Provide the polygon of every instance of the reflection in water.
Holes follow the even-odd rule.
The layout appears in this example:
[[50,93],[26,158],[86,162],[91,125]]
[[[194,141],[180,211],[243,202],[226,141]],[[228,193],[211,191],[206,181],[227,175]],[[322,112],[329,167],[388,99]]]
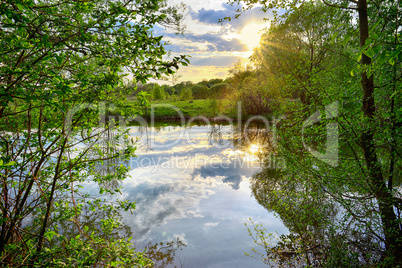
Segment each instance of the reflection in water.
[[[327,184],[330,179],[337,179],[329,175],[317,159],[308,159],[303,151],[293,150],[291,154],[285,155],[286,165],[279,169],[278,166],[272,166],[268,161],[264,162],[262,170],[254,174],[250,181],[251,190],[258,203],[269,212],[274,212],[288,229],[290,234],[274,236],[264,229],[262,225],[253,223],[249,231],[256,244],[263,248],[258,252],[264,263],[276,265],[282,267],[321,267],[325,265],[332,267],[343,267],[348,264],[352,267],[360,267],[361,263],[368,264],[381,257],[380,246],[381,238],[374,234],[377,227],[375,223],[375,216],[369,215],[363,215],[360,220],[341,206],[346,204],[352,207],[358,201],[362,207],[365,202],[370,203],[369,197],[364,201],[355,193],[347,193],[343,184],[335,184],[348,198],[338,199],[336,195],[328,191],[328,187],[335,187]],[[268,146],[261,153],[266,160],[274,151],[277,157],[281,157],[279,148],[275,149]]]
[[[265,253],[261,254],[265,263],[278,265],[282,267],[303,267],[307,265],[319,265],[323,263],[324,253],[326,247],[323,242],[328,234],[328,228],[329,222],[333,221],[338,212],[331,199],[325,192],[322,187],[305,177],[300,177],[298,173],[294,173],[287,169],[283,158],[275,147],[275,142],[271,142],[272,136],[259,134],[257,137],[263,137],[264,141],[267,146],[264,146],[260,152],[261,157],[265,160],[262,166],[262,171],[255,173],[252,177],[250,183],[251,190],[258,203],[270,212],[275,212],[279,217],[291,233],[286,235],[282,235],[276,237],[277,243],[268,244],[267,242],[270,238],[261,225],[252,223],[254,230],[250,232],[255,241],[259,241],[262,246]],[[278,165],[278,159],[284,162]],[[276,158],[275,163],[271,162],[273,158]],[[288,163],[292,159],[287,159]]]
[[[132,128],[131,135],[140,138],[138,157],[128,162],[121,162],[117,159],[112,162],[107,160],[97,167],[99,173],[113,173],[115,167],[121,164],[132,167],[129,178],[120,185],[119,181],[102,182],[101,186],[110,190],[120,187],[125,199],[136,202],[136,209],[133,215],[126,213],[122,214],[124,220],[131,229],[136,245],[143,245],[149,257],[156,262],[155,267],[205,267],[209,265],[217,267],[239,267],[241,262],[243,267],[251,266],[258,267],[264,264],[247,258],[238,260],[250,247],[244,224],[249,216],[271,226],[271,230],[278,230],[282,233],[286,231],[281,223],[273,217],[272,213],[266,213],[258,204],[271,211],[276,211],[268,206],[277,199],[266,200],[270,193],[268,177],[274,177],[279,180],[282,176],[277,169],[271,168],[272,175],[268,171],[261,172],[260,167],[275,167],[267,160],[278,156],[271,140],[272,135],[269,130],[253,126],[246,128],[217,125],[208,127],[190,127],[185,129],[178,127],[170,127],[157,129],[138,127]],[[109,133],[101,147],[104,150],[113,150],[113,133]],[[264,184],[256,180],[257,176],[266,176]],[[175,258],[177,249],[181,249],[184,245],[188,246],[182,251],[177,252],[179,258]],[[284,218],[286,226],[291,229],[292,225]],[[258,202],[250,198],[250,189]],[[178,236],[181,240],[173,240]],[[185,136],[181,131],[187,131]]]
[[301,267],[304,265],[310,265],[314,263],[322,263],[323,258],[324,245],[320,242],[324,241],[325,232],[329,221],[335,216],[337,212],[335,208],[321,189],[310,185],[302,185],[296,176],[288,175],[285,170],[281,170],[269,168],[264,168],[263,171],[254,175],[251,181],[251,187],[253,195],[262,206],[271,212],[275,212],[280,218],[284,224],[291,232],[289,235],[282,235],[279,239],[279,243],[275,246],[265,248],[268,261],[273,261],[281,265],[287,265],[290,267]]
[[[82,207],[83,214],[78,218],[75,218],[73,222],[69,221],[60,221],[58,227],[60,232],[71,237],[79,237],[81,241],[89,242],[93,248],[102,248],[109,249],[108,241],[113,241],[114,243],[123,245],[128,238],[132,237],[133,234],[130,227],[125,223],[120,212],[114,209],[108,209],[106,210],[102,208],[102,202],[95,204],[95,209],[86,205]],[[178,237],[177,239],[167,242],[160,242],[153,244],[150,242],[146,247],[145,256],[150,259],[153,263],[152,267],[183,267],[181,266],[172,266],[176,259],[176,251],[181,249],[186,246]],[[55,239],[48,242],[53,248],[68,247]],[[88,252],[82,249],[79,253],[82,259],[88,255],[91,256],[91,248],[87,247]],[[103,221],[114,221],[113,229],[106,227]],[[101,267],[106,267],[111,263],[100,263]],[[119,257],[119,252],[115,252],[116,256]],[[93,239],[96,234],[97,240]],[[109,251],[104,254],[110,254]],[[73,250],[71,247],[69,250]]]
[[[96,152],[101,155],[119,155],[120,151],[118,139],[120,138],[118,130],[114,130],[109,128],[103,134],[94,149],[98,151]],[[109,178],[107,175],[116,173],[120,169],[122,165],[126,167],[128,166],[127,160],[123,160],[121,156],[116,158],[107,158],[102,161],[99,161],[94,164],[94,171],[101,176],[105,176],[105,178]],[[111,177],[110,179],[106,180],[99,181],[99,186],[105,190],[113,192],[120,188],[120,182],[117,178]]]
[[[130,160],[125,166],[131,166],[130,176],[120,185],[124,198],[137,203],[135,214],[123,213],[122,217],[132,231],[136,246],[145,250],[148,243],[149,255],[155,255],[159,266],[194,267],[264,267],[264,263],[290,267],[319,266],[338,257],[327,255],[330,247],[332,254],[343,255],[347,261],[359,260],[368,261],[381,255],[374,243],[381,243],[381,238],[371,236],[372,230],[362,230],[354,219],[342,222],[344,212],[336,202],[335,197],[328,195],[328,177],[318,181],[313,173],[318,170],[325,174],[325,169],[314,161],[306,160],[303,148],[294,151],[298,153],[284,158],[281,154],[281,147],[277,147],[271,131],[257,126],[242,127],[216,126],[209,127],[197,126],[184,128],[180,127],[169,127],[156,129],[132,128],[130,134],[134,137],[141,137],[138,152],[139,157]],[[250,234],[262,247],[262,263],[247,257],[243,258],[243,254],[252,250],[251,240],[243,226],[249,217],[255,222]],[[163,254],[166,245],[173,245],[168,251],[176,257],[168,257]],[[301,173],[297,166],[308,169],[311,173]],[[294,146],[293,139],[288,139],[286,146]],[[100,172],[109,172],[107,165],[100,168]],[[185,247],[178,243],[172,244],[178,236]],[[277,231],[278,236],[266,235]],[[366,228],[378,228],[365,224]],[[353,202],[353,195],[347,201]],[[347,246],[342,243],[349,240]]]
[[[263,263],[249,258],[243,254],[251,249],[250,241],[244,225],[248,217],[256,218],[272,231],[276,230],[280,233],[286,232],[283,224],[270,213],[266,212],[250,195],[250,185],[249,181],[253,174],[260,170],[261,157],[259,148],[251,144],[262,146],[266,140],[267,130],[260,131],[256,128],[246,137],[230,126],[195,126],[186,128],[176,127],[160,128],[157,133],[153,128],[146,135],[134,126],[129,133],[134,137],[141,137],[136,158],[130,161],[131,170],[130,175],[122,184],[123,197],[137,204],[133,215],[127,213],[123,214],[124,219],[131,228],[136,245],[143,245],[144,250],[147,243],[168,242],[178,237],[187,246],[176,253],[176,260],[171,265],[190,267],[264,267]],[[146,144],[155,145],[149,148]]]
[[176,256],[176,251],[181,249],[186,246],[179,238],[175,238],[177,239],[169,242],[159,242],[155,243],[149,242],[146,248],[145,252],[147,257],[151,259],[154,263],[154,268],[163,268],[168,266],[176,268],[180,267],[184,267],[181,262],[179,266],[174,265],[175,260]]

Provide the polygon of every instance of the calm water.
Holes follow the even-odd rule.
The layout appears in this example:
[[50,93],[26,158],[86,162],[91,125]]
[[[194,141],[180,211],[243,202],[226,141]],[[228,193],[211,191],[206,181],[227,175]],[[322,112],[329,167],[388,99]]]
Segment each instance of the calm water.
[[134,214],[123,214],[124,222],[132,228],[134,241],[137,249],[142,250],[148,242],[166,242],[178,238],[187,246],[176,252],[175,265],[186,267],[266,267],[261,261],[245,256],[245,252],[251,253],[253,242],[244,223],[249,223],[249,216],[254,222],[261,223],[270,232],[289,233],[279,219],[258,204],[251,194],[249,179],[256,172],[260,170],[260,163],[258,156],[260,146],[255,141],[243,142],[235,142],[232,126],[194,126],[189,128],[177,127],[164,127],[159,129],[132,127],[130,131],[131,135],[139,138],[137,153],[138,157],[131,160],[130,177],[123,182],[123,198],[138,202]]

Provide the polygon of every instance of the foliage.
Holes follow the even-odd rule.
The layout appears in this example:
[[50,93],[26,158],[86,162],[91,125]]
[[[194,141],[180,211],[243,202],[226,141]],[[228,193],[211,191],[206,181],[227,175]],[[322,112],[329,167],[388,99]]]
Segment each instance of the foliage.
[[231,92],[231,87],[226,83],[217,83],[219,84],[214,84],[209,90],[210,95],[217,99],[222,99],[228,96]]
[[150,106],[150,100],[149,102],[150,94],[144,91],[142,91],[137,94],[137,104],[140,108],[140,115],[142,115],[147,117],[148,115],[148,110]]
[[214,79],[207,80],[205,79],[197,83],[197,85],[205,86],[209,88],[210,88],[216,84],[223,83],[224,81],[223,79],[213,78]]
[[180,93],[180,100],[192,100],[193,98],[192,92],[190,88],[186,87],[187,88],[182,89]]
[[318,102],[319,98],[323,96],[322,88],[324,88],[322,76],[332,75],[327,72],[333,73],[337,72],[338,60],[330,52],[335,50],[336,44],[331,41],[331,31],[336,24],[339,36],[345,33],[345,26],[337,25],[337,20],[350,21],[349,13],[343,14],[338,10],[328,7],[320,3],[312,3],[306,2],[294,12],[290,13],[282,23],[273,24],[263,36],[261,40],[261,45],[255,52],[252,57],[253,60],[261,69],[275,77],[278,82],[284,83],[279,89],[284,97],[295,97],[299,98],[301,102],[307,106],[313,101]]
[[[125,178],[128,168],[124,161],[135,155],[134,140],[126,133],[124,119],[105,118],[106,110],[124,103],[124,98],[132,89],[124,86],[123,79],[130,72],[135,80],[144,83],[150,78],[174,73],[178,66],[187,60],[184,56],[175,57],[171,60],[162,60],[165,53],[160,36],[154,36],[151,31],[153,25],[159,23],[166,26],[179,26],[177,21],[181,16],[162,1],[105,1],[101,0],[87,1],[6,1],[0,4],[0,42],[2,49],[0,57],[0,112],[1,202],[0,262],[3,267],[36,266],[90,266],[94,267],[119,266],[146,267],[152,264],[140,253],[136,253],[126,238],[119,238],[115,232],[122,223],[113,212],[122,209],[131,210],[135,207],[134,203],[119,201],[111,203],[87,194],[85,187],[90,182],[99,184],[99,194],[107,194],[109,201],[116,200],[115,194],[119,193],[119,188],[109,188]],[[84,220],[86,210],[105,215],[105,219],[95,218],[96,225],[90,226]],[[67,222],[74,226],[74,231],[65,227]],[[100,118],[99,126],[94,128]]]
[[156,100],[164,100],[166,97],[165,93],[163,88],[158,85],[155,85],[153,88],[153,99]]
[[[161,242],[153,244],[149,242],[146,248],[145,253],[148,257],[154,261],[154,268],[162,267],[166,267],[169,265],[173,265],[174,261],[175,261],[176,251],[181,249],[186,246],[178,237],[177,239],[169,242]],[[176,264],[174,267],[177,268]],[[180,266],[183,267],[183,265]]]
[[[219,98],[227,98],[232,91],[228,90],[231,87],[227,87],[223,80],[224,79],[211,79],[209,80],[204,80],[195,84],[190,81],[185,81],[178,83],[174,83],[174,85],[169,85],[167,84],[160,86],[156,83],[149,83],[142,85],[137,86],[137,92],[141,91],[148,91],[151,95],[153,100],[162,100],[166,99],[166,96],[168,95],[173,99],[180,97],[183,90],[189,88],[192,93],[193,99],[203,99],[214,98],[211,94],[215,94],[217,98],[220,93]],[[222,85],[215,87],[212,92],[208,89],[218,84],[222,84]],[[190,94],[187,90],[184,94]]]
[[192,95],[194,99],[208,99],[209,97],[209,91],[207,86],[199,84],[198,84],[191,86]]
[[[291,232],[291,237],[284,237],[278,245],[269,247],[270,253],[274,252],[275,258],[286,249],[289,253],[278,263],[303,266],[310,265],[335,267],[354,266],[381,266],[388,267],[401,265],[402,235],[400,214],[401,204],[401,176],[402,160],[400,152],[402,147],[401,130],[402,114],[399,108],[402,101],[400,87],[401,67],[400,45],[402,9],[393,1],[300,1],[245,1],[231,1],[231,3],[244,2],[244,11],[259,3],[263,11],[270,9],[287,11],[280,14],[275,11],[270,29],[263,35],[260,48],[255,51],[252,57],[257,70],[243,71],[233,71],[232,80],[238,88],[261,71],[276,90],[275,97],[275,116],[281,119],[276,130],[276,153],[286,160],[286,168],[278,174],[266,167],[262,173],[256,175],[252,185],[253,193],[262,206],[277,213]],[[319,122],[307,125],[313,118],[314,113]],[[331,136],[339,138],[336,144]],[[311,152],[322,152],[314,156]],[[258,89],[258,84],[251,89]]]
[[236,101],[242,103],[242,111],[247,115],[266,115],[272,113],[274,104],[272,102],[275,96],[275,92],[277,88],[275,84],[275,80],[268,77],[264,74],[259,72],[255,72],[251,75],[247,76],[237,88],[237,92]]

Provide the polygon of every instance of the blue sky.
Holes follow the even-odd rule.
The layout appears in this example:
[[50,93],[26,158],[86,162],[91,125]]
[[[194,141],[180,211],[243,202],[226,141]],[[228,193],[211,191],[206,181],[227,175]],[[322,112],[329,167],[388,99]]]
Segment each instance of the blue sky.
[[182,2],[187,5],[186,15],[184,21],[186,27],[184,35],[177,35],[171,31],[158,26],[154,27],[155,34],[164,36],[163,40],[171,43],[165,47],[173,55],[187,54],[191,56],[190,61],[190,66],[181,68],[178,73],[181,77],[179,81],[192,81],[197,82],[204,79],[221,78],[225,78],[228,73],[228,69],[237,62],[246,60],[251,54],[253,47],[258,44],[259,38],[259,31],[268,25],[263,19],[270,15],[261,11],[257,8],[248,11],[239,18],[222,24],[218,23],[219,19],[226,17],[233,17],[239,7],[227,5],[226,1],[218,0],[206,0],[202,1],[196,0],[169,0],[168,4],[178,4]]

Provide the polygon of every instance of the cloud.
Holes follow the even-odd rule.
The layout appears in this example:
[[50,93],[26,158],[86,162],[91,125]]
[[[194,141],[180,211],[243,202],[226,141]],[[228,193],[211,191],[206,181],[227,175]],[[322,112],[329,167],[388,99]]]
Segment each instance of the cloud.
[[242,180],[242,178],[240,174],[233,174],[235,175],[231,175],[222,180],[225,183],[229,184],[234,190],[238,190],[240,188],[240,184]]
[[220,19],[222,19],[226,17],[232,17],[236,14],[236,10],[242,7],[240,6],[232,6],[225,3],[222,4],[223,10],[216,10],[212,9],[206,10],[208,9],[203,8],[197,12],[190,12],[192,18],[204,23],[214,24],[218,23]]
[[240,40],[236,38],[226,39],[222,38],[221,34],[217,33],[195,34],[191,33],[187,33],[184,35],[176,35],[168,33],[165,35],[172,44],[167,45],[167,49],[173,52],[184,53],[199,51],[208,52],[243,52],[248,51],[248,47]]
[[245,44],[240,40],[236,38],[233,38],[229,40],[224,39],[216,34],[207,33],[209,34],[199,35],[189,35],[188,34],[187,39],[194,42],[205,42],[209,43],[210,52],[215,51],[222,52],[229,51],[233,52],[234,51],[240,51],[238,52],[247,51],[248,49],[246,44]]
[[193,175],[194,176],[200,175],[203,178],[215,177],[219,176],[223,176],[222,182],[223,182],[231,186],[233,190],[238,190],[243,177],[241,176],[250,177],[253,175],[256,170],[254,166],[251,163],[243,161],[238,158],[227,162],[223,162],[218,164],[214,163],[202,166],[199,168],[194,170]]
[[186,179],[178,179],[174,182],[171,181],[172,177],[162,180],[155,181],[164,175],[161,173],[156,176],[152,177],[146,181],[142,182],[134,187],[126,183],[124,186],[124,194],[126,199],[136,202],[136,209],[133,215],[125,212],[123,214],[126,219],[127,224],[131,227],[134,235],[138,239],[143,238],[150,230],[160,226],[170,220],[197,217],[196,213],[191,209],[197,206],[201,199],[207,198],[212,193],[210,188],[214,187],[214,183],[210,182],[190,181]]
[[[219,78],[225,78],[227,75],[227,68],[237,62],[242,58],[245,59],[249,57],[251,53],[246,43],[248,41],[242,31],[244,27],[253,23],[257,25],[267,25],[264,18],[273,16],[268,12],[264,13],[257,7],[242,13],[238,19],[232,19],[230,22],[226,21],[222,24],[217,22],[225,17],[235,17],[236,11],[243,6],[235,4],[231,6],[220,0],[205,0],[201,1],[187,1],[188,9],[184,21],[186,29],[183,35],[178,35],[161,26],[156,25],[153,28],[154,35],[163,36],[163,40],[169,43],[164,47],[174,55],[186,54],[192,56],[190,66],[185,68],[180,69],[178,74],[181,75],[183,80],[196,82],[204,79]],[[177,3],[181,0],[170,0],[171,4]],[[208,67],[208,68],[200,69],[197,67]],[[220,68],[214,70],[209,67]]]
[[188,67],[186,67],[179,69],[178,74],[182,76],[180,81],[189,81],[198,82],[204,80],[202,79],[220,78],[225,79],[228,74],[228,66],[197,66],[191,65]]
[[212,57],[193,57],[191,60],[191,64],[194,66],[229,66],[243,59],[242,57],[234,56],[214,56]]
[[[223,10],[216,10],[212,9],[206,10],[204,7],[196,12],[190,10],[190,14],[193,19],[205,24],[217,24],[219,20],[224,18],[229,17],[233,18],[236,14],[236,10],[243,8],[239,5],[235,6],[231,6],[226,3],[222,4]],[[223,25],[228,27],[227,31],[233,31],[238,32],[248,24],[252,22],[259,23],[264,23],[264,18],[268,18],[272,17],[272,13],[270,12],[265,13],[260,10],[260,8],[253,8],[241,14],[241,16],[237,19],[233,19],[229,22],[224,22]]]
[[208,231],[207,230],[217,226],[219,225],[219,222],[208,222],[204,224],[203,227],[204,231]]
[[213,75],[216,77],[223,77],[227,75],[227,72],[218,72]]

